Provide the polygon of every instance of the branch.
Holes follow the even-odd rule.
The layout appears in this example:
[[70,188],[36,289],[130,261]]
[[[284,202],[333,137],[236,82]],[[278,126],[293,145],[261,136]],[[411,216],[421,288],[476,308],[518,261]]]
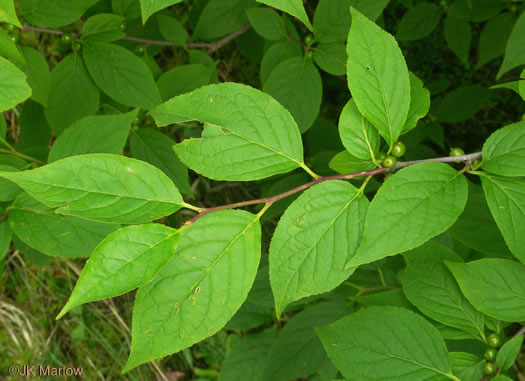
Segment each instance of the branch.
[[[247,24],[216,42],[191,42],[183,45],[188,48],[201,48],[208,49],[208,53],[213,53],[237,37],[245,33],[251,28],[251,24]],[[169,41],[152,40],[129,36],[125,36],[121,39],[149,45],[166,46],[181,46]],[[59,30],[37,27],[24,24],[23,26],[23,30],[27,30],[58,35],[62,35],[65,32]],[[72,33],[73,37],[77,38],[81,36],[76,33]]]
[[389,172],[412,165],[425,162],[438,162],[449,163],[459,161],[470,163],[475,160],[481,157],[481,152],[471,154],[452,157],[445,157],[403,162],[398,162],[394,168],[378,168],[373,170],[347,174],[319,177],[314,180],[285,192],[271,197],[262,198],[235,203],[214,207],[202,209],[197,215],[185,223],[187,224],[191,224],[206,214],[221,210],[229,209],[258,204],[270,204],[302,191],[322,182],[332,180],[349,180],[358,177],[366,177]]

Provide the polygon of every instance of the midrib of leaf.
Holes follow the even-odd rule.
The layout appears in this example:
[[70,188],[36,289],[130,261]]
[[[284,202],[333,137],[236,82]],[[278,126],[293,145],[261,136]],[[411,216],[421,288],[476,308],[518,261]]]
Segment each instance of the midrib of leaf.
[[365,115],[361,115],[361,125],[363,133],[364,134],[366,143],[369,150],[371,160],[373,161],[376,166],[380,166],[376,163],[375,162],[375,156],[372,149],[366,129],[366,124],[367,122],[364,116]]
[[[68,187],[55,184],[51,184],[46,182],[39,182],[32,180],[24,180],[37,184],[42,185],[69,190],[80,191],[85,192],[88,194],[98,194],[117,197],[122,198],[129,198],[139,200],[143,200],[151,202],[158,202],[171,204],[178,205],[182,206],[184,204],[166,200],[152,199],[144,197],[140,197],[129,195],[123,195],[115,193],[111,193],[99,191],[93,191],[85,189],[72,187]],[[72,203],[78,201],[80,198],[79,198],[58,206],[53,207],[60,208],[67,207]],[[0,177],[7,177],[2,175],[9,172],[0,172]],[[82,195],[82,198],[86,195]]]
[[247,141],[248,142],[256,145],[266,149],[281,156],[282,156],[291,161],[294,162],[304,169],[305,165],[301,160],[301,162],[291,157],[284,153],[264,144],[259,143],[244,136],[236,134],[236,133],[231,131],[231,130],[226,129],[230,134],[240,138]]
[[[496,155],[494,155],[486,161],[489,162],[494,159],[507,155],[512,153],[521,151],[525,151],[525,148],[521,147],[521,148],[514,149],[513,146],[519,142],[519,139],[516,139],[513,143],[512,141],[511,147],[509,147],[507,151],[501,153]],[[513,131],[509,131],[506,135],[501,138],[500,142],[506,138]],[[492,152],[493,153],[494,151],[497,147],[493,147]]]
[[[260,215],[255,215],[253,219],[239,234],[235,236],[233,240],[223,249],[206,269],[199,278],[190,289],[188,293],[179,299],[175,304],[173,309],[175,313],[173,317],[175,319],[180,311],[180,305],[185,301],[192,295],[193,291],[203,280],[218,262],[222,259],[225,254],[237,241],[241,237],[260,219]],[[165,326],[170,319],[165,319],[159,326],[160,329]]]
[[[130,264],[142,256],[146,252],[165,242],[165,241],[180,233],[179,228],[172,233],[151,245],[141,251],[134,257],[127,261],[118,269],[108,274],[107,274],[106,278],[102,279],[97,282],[88,290],[79,295],[77,298],[78,299],[83,296],[89,291],[93,288],[97,286],[102,282],[115,275],[116,273],[121,271]],[[161,266],[149,281],[144,284],[140,285],[136,287],[143,286],[152,281],[161,269],[163,267]],[[98,248],[105,240],[104,240],[92,251],[95,252]],[[91,256],[86,263],[86,265],[91,261],[93,257]],[[62,316],[64,314],[60,314],[56,317]],[[72,293],[73,296],[76,286]],[[70,307],[66,312],[72,308]],[[68,305],[66,304],[64,308]]]
[[415,360],[410,359],[399,356],[392,353],[382,351],[378,349],[369,346],[362,343],[359,343],[357,346],[363,347],[369,350],[369,351],[395,358],[400,360],[406,362],[410,363],[446,376],[450,379],[454,379],[450,373],[445,373],[436,368],[433,368],[423,364]]
[[[327,232],[333,225],[338,218],[361,193],[358,189],[355,195],[347,202],[330,222],[323,230],[320,236],[308,250],[300,264],[299,267],[302,266],[306,259],[313,249],[324,237]],[[292,276],[289,276],[285,289],[281,295],[285,294],[288,289],[292,279]],[[345,267],[342,272],[348,271]],[[281,262],[279,268],[281,267],[284,262]],[[297,273],[295,270],[293,276]],[[283,299],[283,297],[280,298]]]
[[506,188],[493,181],[491,176],[485,175],[491,182],[493,184],[498,188],[507,196],[510,201],[512,201],[517,208],[518,209],[525,215],[525,210],[521,207],[520,203],[513,198],[510,194],[505,191]]
[[[429,199],[433,195],[438,192],[444,188],[458,176],[462,174],[463,173],[457,172],[453,177],[448,180],[440,187],[433,191],[426,197],[422,199],[418,202],[410,209],[396,220],[395,223],[390,224],[386,230],[384,231],[383,236],[390,232],[392,229],[398,225],[397,222],[398,222],[407,215],[415,209],[423,202]],[[352,262],[352,258],[353,260],[359,253],[360,246],[357,251],[355,256],[350,259],[345,267],[345,270],[348,266],[348,264]]]
[[[377,81],[381,94],[384,108],[385,108],[388,124],[390,139],[389,146],[391,147],[394,142],[393,141],[392,120],[391,122],[390,112],[388,106],[387,106],[383,87],[382,82],[378,75],[375,72],[375,67],[374,70],[370,70],[369,72],[374,75]],[[367,47],[369,54],[370,57],[372,57],[372,50],[369,44],[368,39],[365,39],[365,43]],[[375,61],[374,59],[374,63],[375,65]]]

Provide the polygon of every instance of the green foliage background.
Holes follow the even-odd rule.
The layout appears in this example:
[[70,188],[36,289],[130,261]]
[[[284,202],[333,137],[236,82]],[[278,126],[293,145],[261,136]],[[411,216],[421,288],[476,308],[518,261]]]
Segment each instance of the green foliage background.
[[[504,342],[497,354],[495,381],[524,379],[525,357],[522,352],[525,290],[525,165],[525,2],[501,0],[318,0],[100,0],[60,2],[53,0],[0,0],[0,203],[0,378],[19,379],[8,374],[9,366],[40,365],[83,368],[84,379],[239,380],[428,379],[489,380],[485,353],[495,332]],[[393,177],[382,166],[380,152],[389,152],[399,138],[407,147],[401,161],[448,157],[451,148],[460,147],[467,153],[482,152],[482,162],[398,164]],[[262,198],[273,202],[243,205],[207,213],[210,208]],[[345,174],[375,170],[373,177],[343,178]],[[301,191],[281,199],[279,195],[301,185]],[[342,175],[311,186],[314,178]],[[110,267],[125,261],[125,270]]]

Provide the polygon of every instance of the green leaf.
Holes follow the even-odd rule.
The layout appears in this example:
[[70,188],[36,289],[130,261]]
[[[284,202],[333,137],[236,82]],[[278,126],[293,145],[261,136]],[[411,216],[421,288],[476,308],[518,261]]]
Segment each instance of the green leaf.
[[287,31],[282,17],[274,11],[268,8],[248,8],[246,11],[249,22],[251,23],[255,31],[262,37],[269,40],[279,40],[287,37]]
[[99,13],[89,18],[82,26],[82,37],[84,41],[90,41],[109,42],[120,39],[126,35],[120,28],[121,24],[125,21],[124,17],[112,14]]
[[490,93],[489,89],[484,86],[478,85],[471,85],[458,88],[448,93],[440,102],[435,112],[436,117],[441,121],[445,122],[454,123],[461,122],[473,117],[476,113],[486,101]]
[[244,379],[252,381],[264,381],[264,372],[269,360],[268,353],[278,334],[278,330],[274,328],[268,328],[263,331],[245,336],[235,342],[227,354],[219,374],[218,381],[236,381]]
[[69,126],[80,118],[95,114],[99,105],[99,91],[86,69],[82,57],[77,55],[68,55],[51,71],[51,81],[49,93],[54,96],[49,97],[47,109],[45,111],[46,118],[54,132],[58,136]]
[[133,0],[111,0],[111,6],[113,13],[121,15],[125,17],[129,21],[135,20],[141,17],[141,5],[139,1]]
[[274,44],[267,50],[261,62],[260,75],[262,85],[266,82],[270,74],[276,66],[290,58],[302,56],[302,50],[295,42],[291,41],[283,41]]
[[322,43],[344,42],[348,35],[351,22],[351,18],[348,12],[350,7],[355,1],[351,0],[319,0],[314,16],[313,23],[314,35],[316,39]]
[[507,244],[513,255],[517,257],[520,261],[525,262],[525,236],[523,232],[525,228],[525,196],[525,182],[520,179],[515,179],[485,174],[481,178],[484,192],[491,212]]
[[311,60],[300,57],[295,57],[284,61],[277,65],[272,71],[263,86],[263,91],[274,98],[287,109],[288,109],[296,121],[301,132],[304,132],[311,127],[318,115],[320,110],[322,97],[322,82],[321,77],[317,69]]
[[78,20],[86,10],[100,0],[70,0],[66,2],[59,0],[20,0],[20,8],[26,22],[42,27],[61,27],[72,23]]
[[275,300],[276,312],[278,318],[289,303],[307,296],[319,294],[332,290],[347,278],[354,271],[344,269],[346,263],[356,251],[362,234],[364,221],[368,204],[367,198],[349,183],[342,181],[326,181],[310,188],[291,204],[281,218],[272,238],[269,251],[270,275],[271,284]]
[[475,308],[489,316],[504,321],[513,322],[525,320],[525,284],[522,280],[525,276],[525,265],[510,260],[489,258],[470,262],[465,264],[461,263],[445,262],[455,277],[463,293]]
[[172,148],[175,143],[171,138],[155,130],[142,128],[137,130],[131,135],[130,142],[130,146],[133,157],[147,162],[157,167],[167,174],[181,192],[188,195],[193,194],[189,184],[188,171],[187,167],[182,164],[176,155]]
[[104,222],[127,223],[142,223],[151,221],[173,213],[184,204],[177,189],[168,177],[159,169],[141,161],[121,156],[106,154],[89,154],[66,158],[36,169],[20,172],[0,172],[0,176],[13,181],[35,198],[50,207],[59,207],[55,212]]
[[51,83],[51,78],[47,61],[43,55],[38,51],[29,47],[22,47],[21,50],[25,60],[25,65],[20,65],[20,69],[24,71],[27,76],[27,84],[31,87],[32,91],[31,99],[45,107],[47,107]]
[[521,336],[514,337],[508,341],[500,348],[498,352],[496,361],[499,369],[502,371],[509,369],[513,364],[516,360],[517,357],[520,352],[524,337],[523,335],[519,335]]
[[179,3],[183,0],[140,0],[142,15],[143,24],[145,24],[149,17],[156,12],[175,4]]
[[480,381],[483,377],[483,366],[486,362],[474,354],[462,352],[450,352],[449,355],[451,359],[452,363],[452,370],[454,375],[458,376],[459,380],[464,381]]
[[174,254],[179,241],[179,231],[160,224],[147,224],[127,226],[112,233],[97,245],[83,269],[69,299],[58,315],[57,320],[75,307],[88,302],[104,299],[121,295],[149,282],[156,276],[162,266],[166,264]]
[[6,22],[17,26],[20,28],[22,27],[18,18],[16,14],[15,3],[14,5],[14,0],[0,0],[0,21],[2,22]]
[[463,64],[464,64],[467,69],[469,66],[469,55],[471,40],[471,28],[469,22],[463,19],[447,16],[444,22],[444,28],[445,38],[449,47]]
[[2,29],[0,29],[0,56],[13,60],[17,64],[21,63],[23,64],[25,60],[20,51],[16,43],[12,39],[10,35]]
[[482,168],[486,171],[505,176],[525,176],[525,169],[522,164],[525,159],[525,122],[518,122],[503,127],[491,134],[484,144],[482,152],[483,162]]
[[401,279],[403,290],[408,300],[427,316],[446,325],[458,328],[468,332],[476,338],[484,339],[484,316],[474,308],[462,294],[454,278],[442,261],[446,260],[461,262],[461,258],[451,250],[434,241],[430,241],[425,244],[405,254],[408,261],[408,267],[402,274]]
[[67,257],[72,258],[89,256],[98,243],[118,228],[118,225],[94,222],[75,217],[64,217],[57,214],[50,208],[44,205],[24,192],[15,201],[9,209],[9,223],[12,230],[22,241],[31,247],[47,255],[55,257]]
[[306,167],[302,159],[303,152],[300,134],[296,124],[288,111],[268,95],[248,86],[232,83],[225,83],[217,85],[210,85],[174,98],[155,108],[151,113],[159,126],[185,121],[196,120],[206,123],[202,138],[185,140],[173,148],[183,163],[200,174],[216,180],[255,180],[290,171],[298,167]]
[[139,110],[135,110],[125,114],[88,116],[77,121],[63,132],[55,141],[50,151],[48,161],[51,162],[71,156],[92,153],[104,153],[121,154],[126,143],[131,125]]
[[166,40],[174,43],[177,45],[182,46],[186,44],[188,38],[188,34],[183,26],[176,18],[163,14],[158,14],[157,18],[159,26],[159,30],[162,35]]
[[[0,202],[10,201],[15,199],[22,191],[17,185],[10,181],[2,178],[0,178]],[[0,171],[15,172],[19,170],[15,167],[1,164],[0,167]]]
[[469,194],[467,203],[463,212],[456,222],[449,230],[453,238],[468,247],[483,253],[491,255],[510,255],[510,252],[491,214],[481,187],[469,182]]
[[273,308],[261,306],[251,303],[247,299],[244,303],[232,318],[225,326],[224,329],[228,330],[243,331],[262,326],[274,320]]
[[186,65],[179,65],[165,72],[158,78],[157,83],[161,96],[164,101],[168,100],[174,97],[194,90],[210,83],[215,70],[208,66],[201,64],[190,64]]
[[393,145],[401,133],[406,120],[410,104],[410,83],[408,71],[404,58],[394,38],[356,10],[351,7],[352,22],[347,45],[348,60],[347,69],[348,85],[358,108],[363,116],[371,122],[385,139],[389,146]]
[[410,104],[407,118],[402,130],[402,134],[404,134],[415,128],[419,120],[427,115],[430,107],[430,93],[427,89],[423,87],[423,82],[411,72],[409,73],[410,83]]
[[99,88],[116,101],[128,106],[150,109],[161,102],[160,93],[154,81],[153,75],[145,63],[130,51],[118,45],[98,42],[89,41],[84,44],[83,53],[89,73]]
[[273,7],[289,14],[297,18],[311,31],[313,31],[313,28],[309,20],[305,10],[303,4],[302,0],[257,0],[257,2]]
[[[4,219],[6,220],[0,221],[0,262],[2,262],[6,255],[9,249],[11,242],[12,236],[12,232],[9,226],[9,224],[8,219]],[[2,274],[1,270],[0,272],[0,276]]]
[[513,381],[512,379],[504,375],[499,375],[497,376],[492,378],[490,381]]
[[481,31],[479,41],[479,45],[478,49],[479,55],[478,62],[476,66],[478,68],[490,61],[502,55],[505,51],[505,47],[517,18],[513,13],[505,12],[489,19]]
[[506,45],[504,58],[500,68],[496,77],[498,79],[504,74],[512,69],[525,64],[525,53],[522,47],[525,43],[525,12],[522,12],[515,24]]
[[464,176],[446,164],[434,162],[426,162],[403,168],[386,181],[377,192],[368,210],[362,241],[357,253],[352,257],[346,266],[347,269],[400,253],[404,251],[416,248],[433,237],[447,230],[456,220],[462,212],[467,200],[468,191],[467,182]]
[[439,23],[441,16],[441,10],[439,6],[435,4],[427,2],[421,2],[407,11],[404,15],[399,24],[396,36],[396,39],[400,41],[410,41],[422,39],[432,33],[432,32]]
[[334,43],[322,43],[317,46],[313,53],[313,57],[315,62],[321,69],[330,74],[334,75],[341,76],[346,74],[346,64],[348,59],[345,45],[339,41]]
[[507,6],[506,5],[505,0],[457,0],[452,3],[448,9],[448,14],[454,17],[466,19],[470,21],[477,22],[487,20],[496,15]]
[[26,75],[13,64],[4,58],[0,56],[0,112],[11,109],[31,96],[32,91],[26,81]]
[[402,308],[380,306],[363,309],[330,325],[318,328],[316,330],[331,360],[346,378],[360,380],[440,380],[451,374],[451,365],[444,342],[436,328],[419,315]]
[[278,336],[268,353],[268,362],[266,367],[264,380],[285,381],[306,377],[322,369],[325,364],[330,362],[321,342],[315,332],[314,327],[332,323],[343,313],[346,303],[337,301],[323,302],[308,307],[292,317],[280,331]]
[[[199,219],[180,234],[180,242],[175,254],[152,281],[138,290],[133,312],[132,339],[131,353],[123,373],[145,362],[180,351],[218,332],[237,311],[246,298],[255,278],[260,259],[261,235],[259,217],[241,210],[225,210],[208,214]],[[198,243],[199,251],[194,250]]]
[[334,156],[329,163],[329,167],[335,171],[340,174],[347,174],[360,172],[372,170],[376,168],[376,165],[372,161],[359,159],[353,156],[347,151],[342,151]]
[[364,160],[371,160],[371,154],[377,155],[380,147],[380,139],[378,131],[374,128],[366,118],[361,114],[356,105],[354,99],[351,99],[345,106],[342,111],[339,120],[339,134],[343,144],[349,153],[355,157]]
[[248,22],[245,9],[255,5],[255,0],[209,0],[201,13],[198,21],[193,33],[193,38],[198,39],[211,40],[225,36],[239,29]]
[[[32,149],[39,148],[45,153],[43,159],[46,160],[49,149],[49,144],[52,134],[51,129],[45,117],[44,108],[39,104],[31,100],[28,100],[24,102],[19,118],[19,134],[16,147],[18,151],[25,152]],[[25,165],[17,168],[24,167]]]

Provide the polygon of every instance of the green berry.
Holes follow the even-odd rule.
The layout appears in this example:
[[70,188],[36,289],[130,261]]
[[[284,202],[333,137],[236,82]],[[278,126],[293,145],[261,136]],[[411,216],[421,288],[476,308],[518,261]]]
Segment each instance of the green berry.
[[390,155],[388,155],[384,158],[383,163],[383,167],[388,168],[394,168],[397,163],[397,159],[394,157]]
[[309,59],[311,59],[313,56],[313,52],[310,50],[306,52],[305,57]]
[[145,51],[145,50],[143,45],[138,45],[135,49],[134,48],[135,54],[139,55],[143,55]]
[[139,126],[141,124],[141,120],[140,116],[136,116],[132,122],[132,125],[135,126]]
[[495,367],[492,362],[487,362],[484,366],[484,367],[483,371],[485,375],[491,375],[495,373]]
[[68,45],[72,43],[73,39],[73,37],[71,33],[66,33],[68,32],[64,33],[63,33],[61,37],[61,40],[64,45]]
[[304,43],[307,45],[311,45],[313,43],[314,39],[312,35],[310,34],[308,34],[304,39]]
[[82,50],[82,43],[79,41],[75,41],[72,43],[72,47],[74,51],[79,52]]
[[20,39],[20,38],[19,34],[9,34],[10,39],[16,44],[17,43],[19,43]]
[[488,346],[492,348],[499,348],[501,345],[501,339],[497,334],[493,333],[489,335],[487,339]]
[[486,360],[492,362],[496,360],[497,355],[498,351],[496,349],[492,348],[488,348],[485,352],[484,357]]
[[126,30],[127,24],[125,21],[119,25],[120,30],[124,32]]
[[404,155],[406,151],[406,147],[403,142],[397,141],[392,148],[391,153],[392,155],[398,158]]
[[385,152],[381,151],[377,154],[376,159],[379,162],[381,162],[386,158],[387,154]]
[[11,32],[11,33],[16,31],[17,29],[17,27],[16,26],[12,24],[6,23],[4,26],[4,27],[7,32]]
[[465,155],[465,154],[464,150],[458,147],[457,147],[450,149],[450,156],[460,156]]

